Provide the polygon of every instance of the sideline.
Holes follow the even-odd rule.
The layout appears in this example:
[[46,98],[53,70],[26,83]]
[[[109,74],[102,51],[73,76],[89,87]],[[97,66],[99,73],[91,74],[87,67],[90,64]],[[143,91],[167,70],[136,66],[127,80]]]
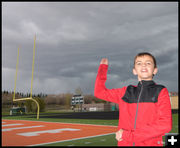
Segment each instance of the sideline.
[[103,136],[115,134],[116,133],[108,133],[110,134],[97,135],[93,136],[89,136],[81,138],[69,139],[60,141],[56,141],[47,143],[44,143],[32,145],[27,145],[30,146],[38,146],[48,144],[58,143],[71,141],[78,140],[86,139],[91,138]]

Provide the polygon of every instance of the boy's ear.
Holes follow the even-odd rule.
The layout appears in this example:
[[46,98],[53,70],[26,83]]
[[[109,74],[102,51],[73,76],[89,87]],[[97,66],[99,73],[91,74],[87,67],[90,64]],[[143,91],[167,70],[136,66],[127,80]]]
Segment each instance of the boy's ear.
[[136,75],[137,75],[137,73],[134,67],[133,70],[133,74]]
[[153,74],[156,75],[158,71],[158,68],[155,68]]

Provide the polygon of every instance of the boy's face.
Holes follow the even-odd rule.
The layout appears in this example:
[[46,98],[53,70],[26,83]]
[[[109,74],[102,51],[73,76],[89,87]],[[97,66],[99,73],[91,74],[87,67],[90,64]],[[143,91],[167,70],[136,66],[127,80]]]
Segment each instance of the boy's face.
[[138,76],[138,81],[145,80],[152,80],[153,76],[154,73],[154,76],[157,72],[157,68],[154,68],[154,63],[152,57],[151,57],[148,55],[143,55],[145,56],[140,56],[136,58],[135,63],[133,70],[133,74]]

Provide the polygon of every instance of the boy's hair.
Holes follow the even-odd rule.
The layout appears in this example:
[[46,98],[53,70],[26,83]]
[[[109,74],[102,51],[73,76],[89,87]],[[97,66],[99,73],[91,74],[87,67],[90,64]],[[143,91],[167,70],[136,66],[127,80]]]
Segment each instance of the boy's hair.
[[138,56],[139,57],[147,55],[150,56],[153,60],[154,64],[154,68],[157,68],[156,60],[154,56],[151,54],[147,52],[143,52],[139,53],[135,56],[134,61],[134,68],[135,66],[135,62]]

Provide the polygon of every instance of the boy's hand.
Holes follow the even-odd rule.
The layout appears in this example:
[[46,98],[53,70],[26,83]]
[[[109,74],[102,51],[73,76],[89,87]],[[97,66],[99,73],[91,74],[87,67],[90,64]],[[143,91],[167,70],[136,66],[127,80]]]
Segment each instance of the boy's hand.
[[104,64],[108,65],[108,59],[106,58],[102,58],[100,64]]
[[116,140],[118,141],[122,141],[123,139],[122,140],[123,129],[120,129],[120,130],[116,132]]

